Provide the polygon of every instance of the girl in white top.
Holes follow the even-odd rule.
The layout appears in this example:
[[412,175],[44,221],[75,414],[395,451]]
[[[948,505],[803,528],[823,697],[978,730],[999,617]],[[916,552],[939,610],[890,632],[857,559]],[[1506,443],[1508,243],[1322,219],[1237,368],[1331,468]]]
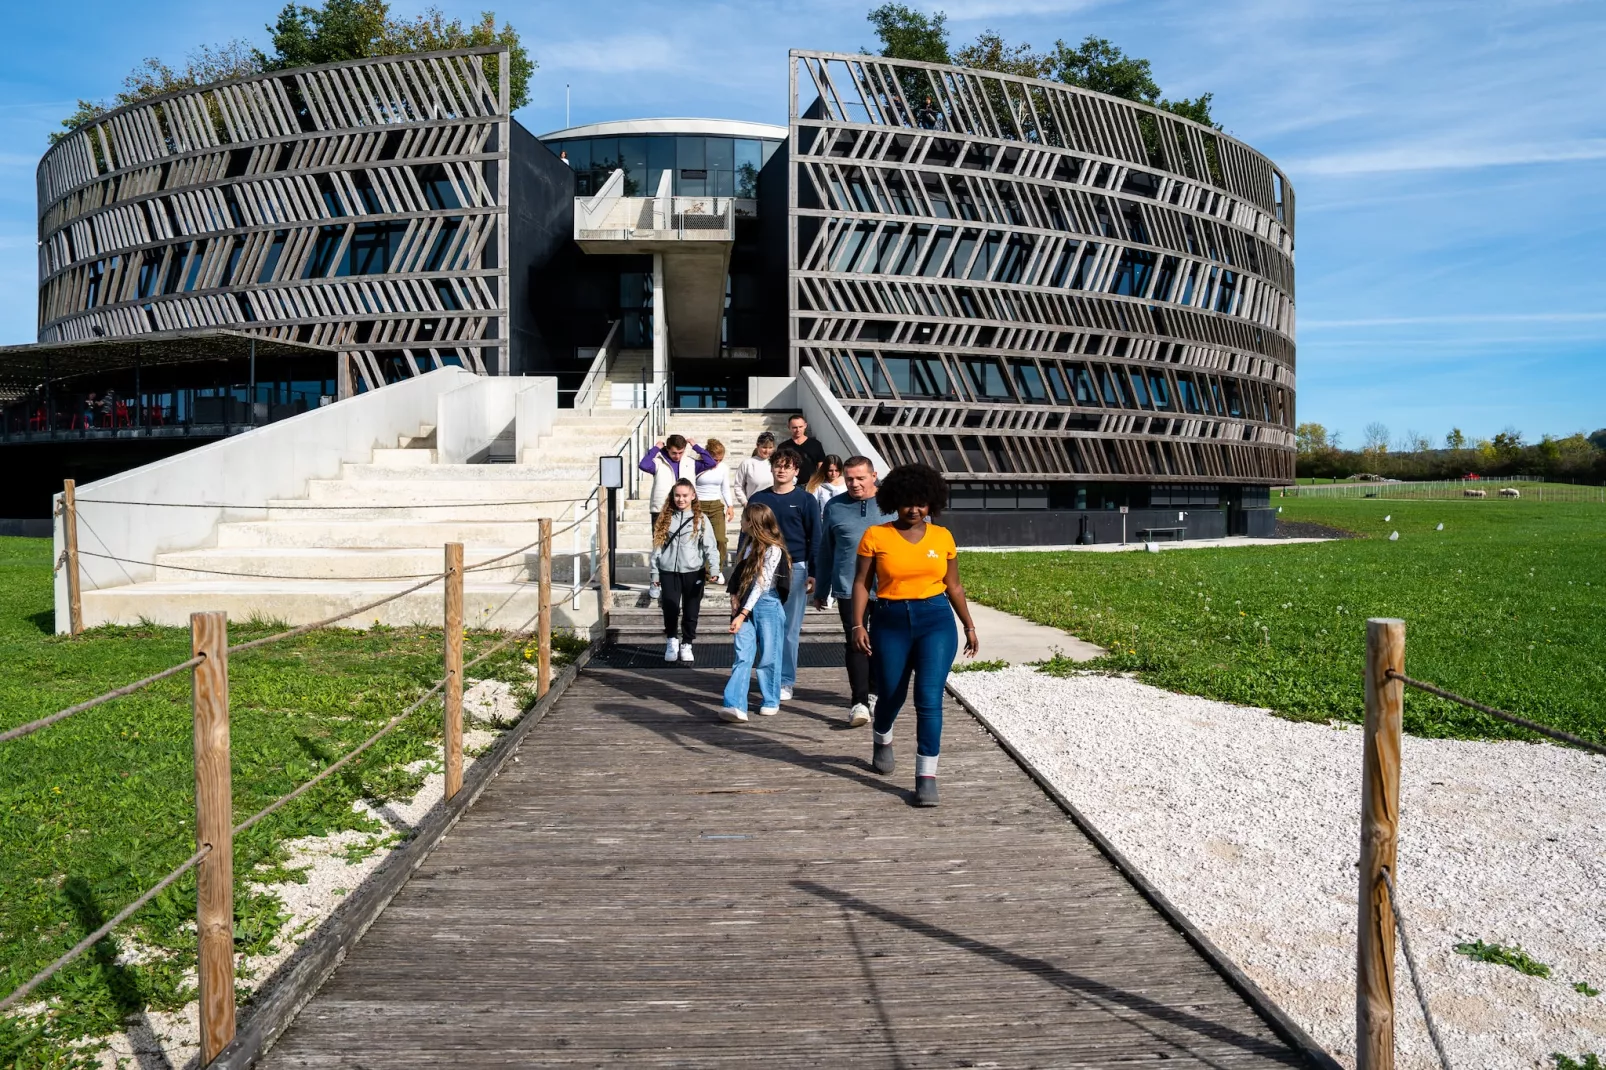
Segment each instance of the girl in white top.
[[744,460],[738,468],[734,481],[734,503],[739,506],[745,506],[751,495],[771,487],[773,482],[769,459],[776,448],[775,435],[766,431],[759,435],[752,456]]
[[[835,496],[846,491],[842,459],[836,455],[827,455],[822,463],[818,465],[808,482],[806,488],[814,497],[818,504],[822,519],[826,504]],[[826,600],[827,608],[835,608],[836,598],[828,592]]]
[[769,716],[780,712],[781,653],[785,643],[785,614],[782,602],[789,589],[792,569],[785,542],[773,512],[761,502],[748,505],[743,518],[741,557],[734,567],[731,594],[732,621],[729,629],[734,636],[734,658],[731,676],[724,690],[720,717],[727,722],[747,722],[749,683],[756,667],[761,699],[759,714]]
[[697,474],[694,481],[699,510],[706,516],[712,527],[718,552],[719,564],[713,582],[725,583],[724,570],[728,561],[727,542],[727,523],[733,518],[735,503],[729,469],[725,466],[726,449],[719,440],[710,438],[704,446],[716,462],[714,466]]

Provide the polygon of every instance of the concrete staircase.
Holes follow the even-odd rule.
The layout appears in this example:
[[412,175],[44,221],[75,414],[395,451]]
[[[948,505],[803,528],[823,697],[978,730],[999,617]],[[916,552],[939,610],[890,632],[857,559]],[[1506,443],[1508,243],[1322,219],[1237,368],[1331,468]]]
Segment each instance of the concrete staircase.
[[[149,622],[182,626],[195,609],[225,610],[234,621],[258,618],[300,625],[382,597],[442,568],[444,543],[462,542],[469,567],[537,540],[539,517],[551,516],[557,529],[585,511],[584,502],[596,488],[598,457],[616,450],[643,416],[643,410],[602,407],[590,413],[560,412],[549,434],[508,463],[440,464],[432,426],[398,438],[395,448],[376,448],[368,462],[343,464],[339,478],[309,480],[304,498],[271,500],[266,509],[241,510],[219,522],[211,546],[157,554],[155,579],[83,592],[85,624]],[[465,577],[465,618],[470,627],[515,628],[537,613],[536,570],[539,557],[533,549]],[[785,414],[724,410],[689,410],[672,414],[670,429],[700,443],[716,437],[727,443],[727,466],[739,465],[761,429],[784,433]],[[596,619],[595,592],[558,602],[576,582],[590,583],[590,559],[562,555],[590,551],[594,534],[589,525],[554,537],[555,626],[588,628]],[[644,478],[636,501],[621,496],[616,559],[619,582],[646,586],[651,539]],[[352,626],[440,626],[443,593],[437,583],[345,622]]]
[[[304,498],[271,501],[266,510],[252,509],[219,523],[212,547],[158,554],[155,580],[84,592],[85,623],[150,621],[180,626],[195,609],[222,609],[234,620],[261,618],[302,624],[378,598],[443,568],[443,544],[462,541],[466,565],[502,555],[539,538],[538,519],[551,516],[558,528],[586,510],[582,502],[596,489],[598,456],[612,451],[642,416],[641,411],[606,410],[593,414],[559,413],[552,431],[514,463],[440,464],[431,426],[399,438],[396,447],[375,449],[369,462],[344,464],[339,478],[310,480]],[[465,618],[470,627],[519,627],[537,612],[536,552],[531,550],[465,577]],[[438,584],[395,600],[346,624],[440,625],[443,594]],[[554,587],[560,591],[590,579],[589,559],[559,556],[590,549],[594,532],[586,526],[554,537]],[[595,621],[595,594],[554,605],[555,625],[588,626]],[[646,516],[641,503],[626,503],[623,513],[627,526]]]

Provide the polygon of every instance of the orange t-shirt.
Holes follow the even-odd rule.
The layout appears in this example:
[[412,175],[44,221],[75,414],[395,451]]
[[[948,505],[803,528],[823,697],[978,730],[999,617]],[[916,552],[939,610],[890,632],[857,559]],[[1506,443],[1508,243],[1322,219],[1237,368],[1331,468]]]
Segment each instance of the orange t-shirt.
[[872,526],[866,530],[859,543],[857,555],[874,559],[877,596],[882,599],[904,600],[923,599],[946,593],[945,580],[948,562],[957,556],[956,545],[948,529],[928,522],[920,542],[911,543],[890,523]]

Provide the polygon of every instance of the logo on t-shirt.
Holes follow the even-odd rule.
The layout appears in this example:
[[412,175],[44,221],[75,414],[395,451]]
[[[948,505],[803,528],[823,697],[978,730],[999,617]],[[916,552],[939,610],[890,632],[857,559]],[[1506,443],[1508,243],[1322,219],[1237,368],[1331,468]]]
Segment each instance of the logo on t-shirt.
[[939,557],[939,554],[934,550],[928,550],[927,557],[930,558],[935,559]]

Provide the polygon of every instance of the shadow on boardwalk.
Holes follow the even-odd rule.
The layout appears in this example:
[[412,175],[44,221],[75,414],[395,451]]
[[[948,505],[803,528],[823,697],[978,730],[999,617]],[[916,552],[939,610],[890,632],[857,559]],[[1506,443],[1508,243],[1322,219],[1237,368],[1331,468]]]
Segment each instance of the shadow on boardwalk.
[[[732,727],[717,720],[722,671],[588,669],[370,930],[260,1066],[285,1067],[567,1066],[736,1067],[1108,1066],[1162,1060],[1170,1067],[1240,1068],[1302,1065],[1299,1057],[1122,878],[964,711],[950,706],[942,766],[944,806],[930,811],[906,806],[912,763],[886,779],[868,769],[869,734],[841,726],[840,670],[803,669],[796,698],[779,716]],[[899,726],[903,754],[912,755],[912,724]]]

